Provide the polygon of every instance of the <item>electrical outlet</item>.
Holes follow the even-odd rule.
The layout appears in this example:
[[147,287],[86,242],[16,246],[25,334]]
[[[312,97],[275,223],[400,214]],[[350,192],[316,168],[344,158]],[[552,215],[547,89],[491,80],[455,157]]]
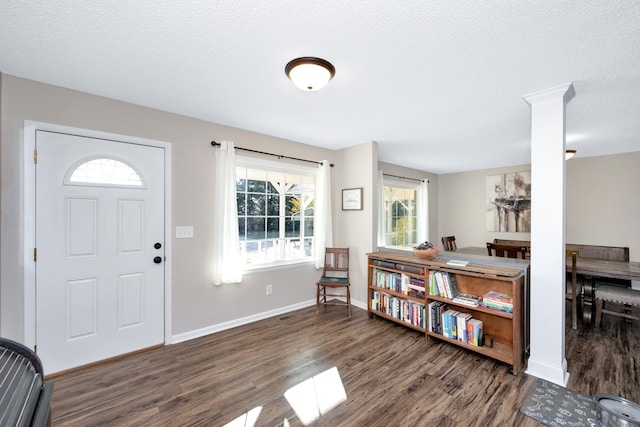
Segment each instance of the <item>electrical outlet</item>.
[[272,286],[273,285],[269,284],[267,285],[266,286],[266,295],[271,295],[272,293]]

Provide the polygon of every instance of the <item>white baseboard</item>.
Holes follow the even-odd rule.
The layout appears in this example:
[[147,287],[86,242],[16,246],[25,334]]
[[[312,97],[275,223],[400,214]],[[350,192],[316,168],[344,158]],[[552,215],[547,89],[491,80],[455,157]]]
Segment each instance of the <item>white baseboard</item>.
[[[303,302],[248,316],[214,325],[188,332],[172,336],[172,340],[171,344],[175,344],[215,333],[261,320],[315,305],[316,300],[309,300]],[[352,299],[352,305],[362,309],[367,310],[367,304]]]

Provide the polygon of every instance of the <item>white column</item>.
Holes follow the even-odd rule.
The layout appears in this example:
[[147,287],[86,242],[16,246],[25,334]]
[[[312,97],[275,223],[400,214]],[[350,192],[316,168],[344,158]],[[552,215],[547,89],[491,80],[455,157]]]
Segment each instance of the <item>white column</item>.
[[525,101],[531,106],[531,171],[532,193],[531,230],[530,320],[530,355],[528,362],[527,373],[566,387],[569,377],[565,355],[565,284],[566,280],[565,265],[565,107],[575,94],[572,82],[564,85],[537,92],[524,96]]

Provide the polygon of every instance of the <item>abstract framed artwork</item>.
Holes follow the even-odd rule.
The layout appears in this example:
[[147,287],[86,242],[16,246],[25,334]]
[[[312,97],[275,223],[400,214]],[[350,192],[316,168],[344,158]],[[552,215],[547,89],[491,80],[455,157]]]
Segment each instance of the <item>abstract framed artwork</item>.
[[529,171],[525,171],[486,176],[486,217],[487,231],[506,232],[530,232],[531,228],[531,175]]

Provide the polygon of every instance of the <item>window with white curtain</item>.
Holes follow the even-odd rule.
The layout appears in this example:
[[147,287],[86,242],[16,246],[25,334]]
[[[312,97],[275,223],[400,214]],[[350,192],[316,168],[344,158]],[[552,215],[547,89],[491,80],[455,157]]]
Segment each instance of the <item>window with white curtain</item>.
[[427,212],[428,208],[427,197],[421,194],[421,182],[417,180],[403,180],[385,177],[382,180],[380,199],[381,203],[379,228],[380,246],[413,246],[427,240],[428,230]]
[[271,162],[261,159],[241,157],[236,160],[236,185],[238,216],[238,230],[241,255],[246,268],[258,267],[314,260],[314,229],[317,168]]
[[384,211],[385,233],[385,244],[401,246],[417,244],[417,212],[416,202],[417,196],[417,192],[415,188],[407,188],[385,185],[384,188]]

